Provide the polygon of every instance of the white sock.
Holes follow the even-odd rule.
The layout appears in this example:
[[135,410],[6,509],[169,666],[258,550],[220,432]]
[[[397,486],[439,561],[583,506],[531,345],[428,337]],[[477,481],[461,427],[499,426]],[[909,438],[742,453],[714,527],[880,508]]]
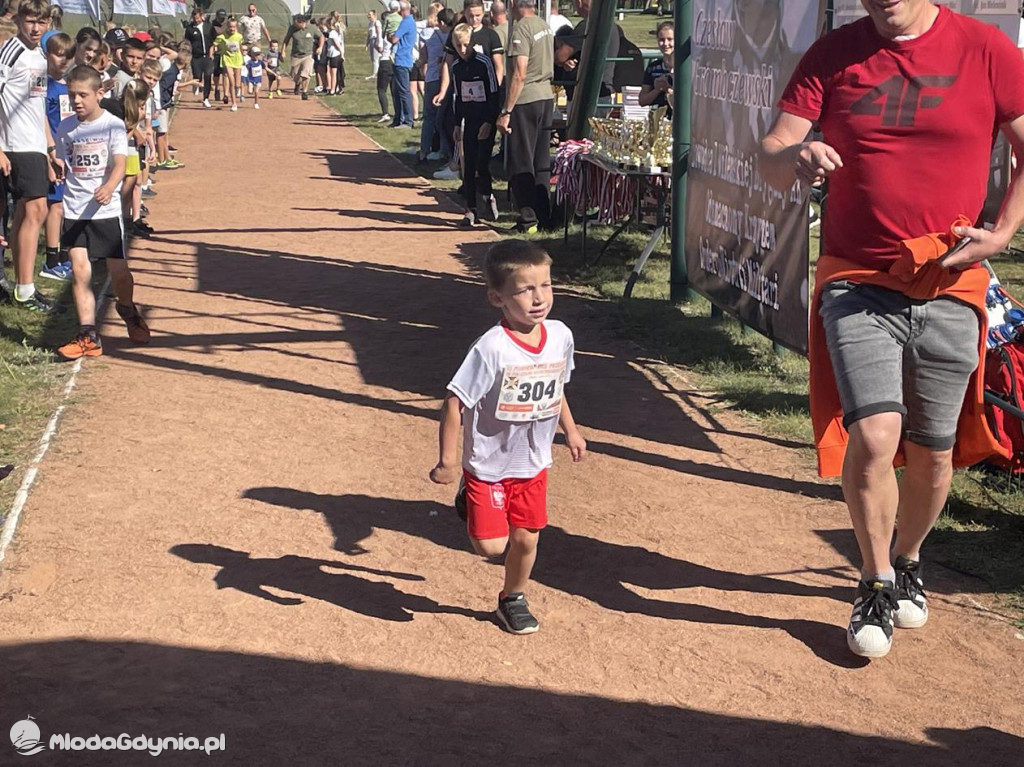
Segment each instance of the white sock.
[[885,572],[877,573],[872,575],[862,574],[862,580],[867,581],[877,580],[882,581],[887,581],[891,583],[895,583],[895,572],[893,568]]
[[29,283],[27,284],[17,284],[15,290],[15,296],[16,300],[24,302],[32,298],[35,292],[34,283]]

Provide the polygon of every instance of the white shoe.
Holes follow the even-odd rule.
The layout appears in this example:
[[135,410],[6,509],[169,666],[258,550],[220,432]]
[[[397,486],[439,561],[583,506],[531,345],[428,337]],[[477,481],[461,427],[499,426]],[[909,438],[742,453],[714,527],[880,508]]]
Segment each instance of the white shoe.
[[900,609],[897,603],[895,585],[890,581],[872,580],[859,583],[847,634],[848,645],[851,651],[858,656],[870,658],[880,658],[885,656],[891,651],[894,622],[894,613]]
[[212,106],[209,100],[210,99],[204,99],[202,103],[204,108],[208,109],[212,108]]
[[194,96],[200,95],[199,94],[200,90],[198,86],[194,86],[192,90]]
[[405,156],[406,155],[418,155],[420,151],[416,148],[409,148],[404,151]]
[[378,77],[377,76],[376,74],[372,74],[367,76],[363,79],[368,81],[370,80],[374,80]]
[[384,123],[391,122],[391,118],[392,119],[390,115],[385,114],[376,122],[379,123]]
[[440,180],[458,180],[460,176],[459,172],[447,166],[433,173],[433,178]]
[[442,155],[438,152],[430,152],[426,157],[426,161],[437,161],[441,159]]
[[260,109],[260,105],[258,103],[254,103],[254,109]]
[[491,221],[497,221],[499,217],[499,210],[495,195],[493,194],[483,200],[487,206]]
[[238,110],[238,106],[236,105],[232,105],[230,111],[235,112],[239,111]]
[[899,555],[895,562],[897,598],[899,609],[894,617],[894,623],[897,628],[905,629],[920,628],[926,624],[929,616],[927,601],[923,589],[923,582],[921,578],[921,564]]

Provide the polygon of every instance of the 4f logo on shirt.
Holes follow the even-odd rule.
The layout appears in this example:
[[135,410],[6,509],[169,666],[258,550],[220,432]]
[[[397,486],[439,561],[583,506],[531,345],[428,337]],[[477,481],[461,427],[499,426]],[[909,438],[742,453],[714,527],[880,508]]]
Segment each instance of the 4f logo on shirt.
[[943,94],[934,92],[949,89],[957,79],[957,75],[924,75],[907,78],[902,75],[895,75],[872,89],[851,106],[851,113],[857,115],[882,116],[882,125],[907,127],[914,126],[918,109],[935,109],[943,102]]

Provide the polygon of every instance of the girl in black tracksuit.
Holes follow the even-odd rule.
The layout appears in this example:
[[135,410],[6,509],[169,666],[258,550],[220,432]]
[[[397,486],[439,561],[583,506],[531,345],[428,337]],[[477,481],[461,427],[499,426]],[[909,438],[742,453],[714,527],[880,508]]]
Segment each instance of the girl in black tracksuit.
[[466,215],[462,222],[462,226],[473,226],[477,221],[477,192],[481,194],[490,208],[492,218],[498,214],[492,191],[492,181],[490,173],[490,162],[495,139],[495,125],[499,111],[498,85],[491,57],[482,54],[465,44],[459,45],[456,37],[457,27],[453,34],[453,42],[460,55],[452,67],[454,86],[454,103],[457,127],[465,123],[462,128],[456,127],[455,138],[463,142],[463,184],[466,203]]

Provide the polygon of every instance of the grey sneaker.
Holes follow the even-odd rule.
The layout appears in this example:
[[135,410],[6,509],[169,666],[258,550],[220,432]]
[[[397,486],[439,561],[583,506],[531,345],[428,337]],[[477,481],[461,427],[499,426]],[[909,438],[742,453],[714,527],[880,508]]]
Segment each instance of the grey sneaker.
[[506,630],[514,634],[521,635],[535,633],[539,628],[539,623],[529,610],[528,603],[523,593],[514,593],[498,600],[497,617]]

